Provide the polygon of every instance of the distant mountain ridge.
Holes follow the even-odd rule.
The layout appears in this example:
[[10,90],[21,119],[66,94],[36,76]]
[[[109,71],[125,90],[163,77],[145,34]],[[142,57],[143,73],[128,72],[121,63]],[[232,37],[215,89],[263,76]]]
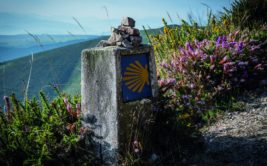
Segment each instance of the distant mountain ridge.
[[33,37],[29,35],[0,35],[0,62],[11,60],[21,57],[29,55],[32,53],[36,54],[37,53],[45,51],[52,49],[61,47],[81,42],[98,38],[100,36],[92,35],[78,35],[74,36],[68,35],[34,35],[34,37]]

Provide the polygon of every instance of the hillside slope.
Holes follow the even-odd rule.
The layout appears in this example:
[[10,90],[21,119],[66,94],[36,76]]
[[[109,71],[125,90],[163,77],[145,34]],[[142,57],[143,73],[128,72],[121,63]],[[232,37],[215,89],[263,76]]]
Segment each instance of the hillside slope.
[[[41,90],[45,91],[49,95],[47,96],[53,97],[54,93],[49,84],[59,84],[62,90],[70,80],[70,78],[74,72],[80,65],[80,55],[82,50],[86,48],[94,47],[101,39],[105,39],[107,37],[102,37],[100,38],[67,46],[40,53],[38,55],[34,55],[34,59],[32,68],[32,72],[28,94],[30,98],[39,94],[37,93]],[[0,90],[0,96],[9,95],[15,93],[19,99],[23,99],[25,89],[27,82],[29,74],[30,68],[30,62],[31,56],[25,57],[3,63],[0,64],[0,86],[2,87]],[[81,80],[77,80],[78,85]],[[73,84],[77,83],[75,80]]]

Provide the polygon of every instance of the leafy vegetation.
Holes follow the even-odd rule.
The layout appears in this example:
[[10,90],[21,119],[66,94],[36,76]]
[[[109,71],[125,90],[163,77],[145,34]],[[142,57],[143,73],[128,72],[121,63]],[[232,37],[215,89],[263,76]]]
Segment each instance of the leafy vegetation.
[[168,106],[177,111],[180,112],[178,119],[181,123],[184,119],[190,126],[196,119],[210,109],[218,110],[222,106],[216,101],[226,101],[239,90],[251,88],[257,82],[266,81],[267,60],[260,45],[255,45],[245,39],[243,39],[245,35],[240,35],[239,30],[227,36],[219,36],[217,40],[215,41],[210,40],[196,41],[192,43],[187,43],[176,52],[173,53],[171,61],[161,61],[162,78],[159,82],[160,86],[164,89],[166,97],[170,98]]
[[238,27],[242,29],[248,28],[251,29],[258,28],[264,24],[266,24],[267,16],[267,10],[266,12],[267,5],[267,1],[265,0],[253,0],[255,1],[247,0],[235,0],[232,4],[232,5],[231,9],[228,9],[224,8],[224,12],[222,17],[226,17],[227,19],[231,20],[231,23]]
[[[163,33],[156,35],[148,35],[149,40],[155,49],[158,68],[158,73],[160,78],[159,82],[164,102],[164,109],[171,110],[176,112],[177,121],[180,125],[190,127],[201,126],[202,122],[206,122],[214,118],[217,114],[223,110],[230,110],[234,105],[238,93],[246,89],[250,89],[260,84],[265,84],[266,80],[267,60],[265,55],[266,51],[267,29],[263,23],[266,21],[265,15],[261,17],[260,22],[251,22],[251,25],[261,24],[250,29],[240,29],[240,27],[246,27],[251,28],[252,26],[247,25],[243,22],[237,22],[235,20],[238,8],[245,10],[255,10],[244,4],[250,3],[245,1],[237,1],[232,4],[231,12],[222,14],[221,17],[216,17],[210,11],[208,14],[208,22],[206,26],[199,26],[192,18],[189,23],[181,19],[181,26],[168,26],[166,20],[162,19],[164,26]],[[248,19],[255,18],[254,13],[246,12]],[[256,6],[262,5],[263,1],[256,1]]]
[[40,91],[40,102],[35,99],[31,100],[27,100],[23,103],[19,102],[13,94],[10,98],[6,96],[4,97],[5,103],[5,109],[0,111],[0,164],[3,165],[28,165],[49,165],[53,164],[68,165],[77,165],[83,161],[87,160],[87,163],[93,164],[96,160],[93,153],[84,148],[84,135],[91,132],[81,126],[80,119],[81,112],[80,101],[80,96],[75,96],[72,98],[64,94],[60,94],[57,90],[58,96],[50,103],[44,93]]

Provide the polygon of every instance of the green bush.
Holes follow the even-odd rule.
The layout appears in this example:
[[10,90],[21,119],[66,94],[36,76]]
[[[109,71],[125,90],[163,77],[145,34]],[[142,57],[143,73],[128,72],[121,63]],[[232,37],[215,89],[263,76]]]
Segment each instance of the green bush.
[[242,29],[248,28],[251,29],[258,28],[263,25],[267,23],[267,1],[265,0],[235,0],[232,4],[230,9],[223,8],[225,10],[222,16],[228,18],[236,27],[240,27]]
[[91,152],[84,149],[84,134],[91,132],[84,129],[86,128],[81,127],[80,118],[80,113],[81,109],[80,104],[80,98],[78,95],[71,98],[66,95],[61,94],[51,102],[48,101],[44,93],[40,91],[40,102],[35,98],[31,100],[27,100],[23,103],[18,101],[14,94],[10,98],[6,96],[4,97],[5,103],[5,110],[0,110],[0,165],[49,165],[53,164],[66,165],[76,165],[83,164],[88,165],[93,162],[94,156]]

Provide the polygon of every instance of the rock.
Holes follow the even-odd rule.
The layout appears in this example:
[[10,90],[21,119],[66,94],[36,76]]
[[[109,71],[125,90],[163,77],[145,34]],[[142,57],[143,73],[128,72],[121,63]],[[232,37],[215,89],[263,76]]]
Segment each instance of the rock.
[[113,32],[108,40],[108,43],[110,43],[110,45],[116,45],[116,34],[114,33]]
[[138,29],[130,27],[124,26],[119,26],[118,28],[119,30],[124,32],[130,35],[137,35],[135,36],[140,35],[140,33]]
[[117,27],[119,28],[114,28],[114,26],[111,30],[112,34],[111,35],[107,41],[100,41],[97,46],[97,47],[116,46],[116,45],[119,46],[128,48],[139,47],[142,42],[142,37],[140,36],[140,32],[138,29],[134,28],[135,24],[135,22],[132,18],[128,17],[124,17],[122,21],[120,26]]
[[97,45],[96,47],[105,47],[110,46],[110,43],[109,42],[105,40],[101,40]]
[[118,46],[122,46],[122,42],[116,42],[117,47]]
[[126,33],[123,33],[122,36],[123,39],[129,39],[130,35]]
[[133,46],[139,46],[140,45],[142,41],[142,37],[140,36],[130,36],[130,40]]
[[116,42],[120,42],[124,39],[123,38],[121,34],[116,34],[115,32],[115,36]]
[[121,22],[121,25],[125,26],[134,27],[135,27],[135,20],[132,18],[128,17],[124,17]]
[[116,28],[112,27],[111,32],[113,33],[117,33],[117,35],[120,31]]
[[129,41],[125,39],[121,42],[121,45],[126,48],[133,48],[133,47]]

